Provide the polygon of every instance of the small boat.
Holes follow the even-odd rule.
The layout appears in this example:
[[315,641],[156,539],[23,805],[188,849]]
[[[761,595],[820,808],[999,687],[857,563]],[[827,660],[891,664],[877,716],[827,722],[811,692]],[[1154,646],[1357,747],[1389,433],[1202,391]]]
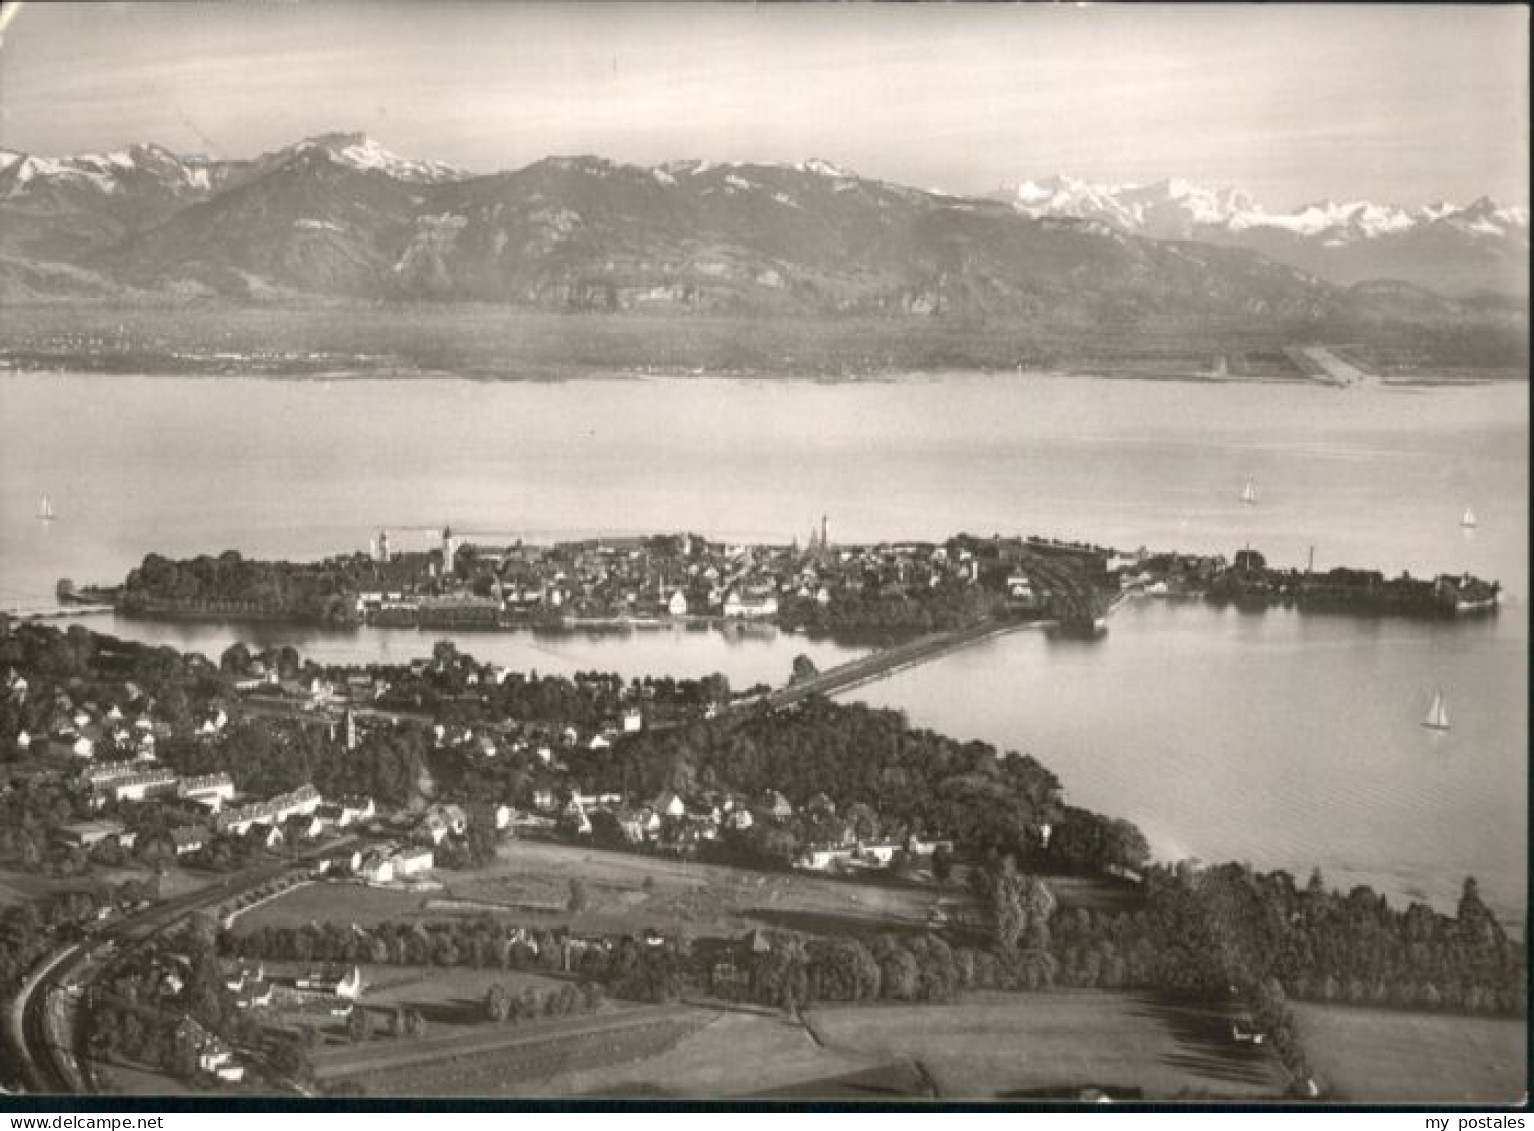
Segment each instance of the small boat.
[[1253,479],[1248,478],[1241,494],[1241,502],[1246,505],[1255,505],[1257,502],[1257,493]]
[[1448,731],[1451,727],[1442,690],[1435,692],[1433,702],[1423,723],[1426,728],[1439,731]]
[[1462,516],[1461,523],[1462,528],[1469,529],[1474,529],[1477,525],[1477,519],[1473,509],[1467,506],[1464,511]]
[[45,494],[40,501],[37,516],[38,520],[46,522],[50,522],[54,520],[55,514],[48,497]]

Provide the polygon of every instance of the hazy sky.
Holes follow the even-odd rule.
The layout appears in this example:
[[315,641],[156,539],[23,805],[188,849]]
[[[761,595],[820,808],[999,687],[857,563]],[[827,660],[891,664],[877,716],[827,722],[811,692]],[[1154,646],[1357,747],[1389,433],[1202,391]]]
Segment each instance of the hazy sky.
[[47,154],[100,150],[149,139],[174,149],[247,157],[329,129],[364,130],[401,155],[440,158],[480,171],[518,167],[549,154],[592,153],[646,164],[674,158],[781,161],[820,156],[873,176],[964,193],[1058,170],[1096,180],[1143,181],[1171,175],[1245,188],[1273,207],[1329,196],[1413,203],[1440,198],[1463,202],[1484,192],[1518,204],[1528,201],[1528,13],[1521,7],[1268,6],[664,5],[264,3],[25,4],[6,29],[0,51],[0,147]]

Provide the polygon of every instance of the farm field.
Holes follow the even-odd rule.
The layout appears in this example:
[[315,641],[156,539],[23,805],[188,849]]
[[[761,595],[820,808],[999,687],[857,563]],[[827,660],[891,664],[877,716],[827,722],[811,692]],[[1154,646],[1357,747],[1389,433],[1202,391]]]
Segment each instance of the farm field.
[[637,1007],[517,1028],[497,1027],[415,1043],[326,1050],[315,1059],[321,1079],[348,1078],[370,1094],[683,1097],[746,1096],[774,1092],[804,1099],[842,1094],[839,1081],[896,1075],[924,1083],[943,1099],[1016,1099],[1041,1089],[1097,1087],[1140,1089],[1147,1099],[1228,1098],[1253,1101],[1282,1095],[1285,1075],[1266,1050],[1231,1043],[1228,1018],[1219,1010],[1181,1007],[1137,994],[1059,991],[1039,994],[974,993],[953,1004],[810,1008],[802,1025],[766,1011],[699,1006]]
[[[828,933],[865,933],[922,929],[938,900],[963,908],[972,905],[972,896],[957,882],[943,888],[836,879],[802,874],[760,872],[718,864],[702,864],[527,839],[503,846],[497,863],[472,873],[442,873],[441,906],[486,904],[528,917],[545,917],[551,922],[571,921],[574,929],[590,933],[630,931],[638,927],[689,931],[694,934],[733,934],[760,926]],[[1133,892],[1106,881],[1051,876],[1047,881],[1064,905],[1125,906]],[[587,894],[587,907],[573,917],[566,909],[571,879],[580,880]]]
[[[359,964],[364,986],[362,1005],[372,1016],[376,1028],[384,1029],[396,1006],[419,1012],[428,1025],[428,1034],[444,1036],[469,1032],[485,1033],[483,1007],[487,991],[497,983],[516,995],[529,988],[542,997],[566,984],[563,980],[535,973],[459,967],[400,966],[385,964]],[[294,1010],[279,1011],[284,1023],[321,1029],[328,1044],[352,1047],[342,1022],[321,1011]],[[318,964],[287,961],[265,962],[267,976],[288,977],[302,973]]]
[[[311,922],[367,927],[384,920],[495,914],[529,926],[566,926],[580,933],[628,933],[646,928],[697,935],[734,935],[759,926],[829,934],[862,934],[922,930],[938,901],[962,913],[974,900],[957,880],[944,887],[861,882],[801,874],[761,872],[719,864],[703,864],[543,841],[519,840],[503,844],[493,865],[467,872],[441,871],[439,892],[410,892],[345,883],[319,883],[302,886],[242,914],[234,925],[235,934],[247,934],[265,927],[299,927]],[[1068,877],[1045,878],[1063,905],[1117,908],[1131,904],[1133,888],[1108,881]],[[568,908],[571,880],[579,880],[585,892],[585,908],[573,914]]]
[[992,992],[969,994],[959,1004],[817,1008],[805,1012],[806,1022],[829,1051],[858,1053],[880,1062],[916,1061],[944,1099],[1003,1099],[1046,1087],[1108,1086],[1141,1089],[1148,1099],[1179,1096],[1255,1098],[1280,1096],[1284,1088],[1283,1072],[1265,1050],[1232,1044],[1228,1020],[1221,1011],[1168,1005],[1146,995],[1089,991],[1020,994]]
[[370,1095],[457,1096],[543,1095],[542,1080],[573,1069],[594,1069],[656,1055],[709,1023],[717,1012],[684,1005],[606,1008],[592,1015],[540,1021],[520,1026],[481,1026],[474,1031],[396,1043],[384,1041],[322,1052],[313,1057],[317,1077],[322,1080],[347,1079]]
[[245,912],[236,919],[233,929],[236,935],[252,933],[263,927],[299,927],[311,922],[367,927],[385,920],[408,917],[421,912],[428,897],[424,894],[369,887],[358,884],[321,882],[294,887],[280,896]]
[[702,1028],[657,1055],[618,1066],[594,1068],[573,1067],[539,1083],[540,1094],[552,1096],[589,1095],[699,1097],[744,1096],[878,1067],[878,1058],[853,1051],[820,1048],[806,1029],[781,1015],[742,1010],[722,1012]]
[[1291,1002],[1305,1048],[1323,1084],[1341,1102],[1517,1104],[1526,1094],[1527,1033],[1523,1019],[1461,1016]]

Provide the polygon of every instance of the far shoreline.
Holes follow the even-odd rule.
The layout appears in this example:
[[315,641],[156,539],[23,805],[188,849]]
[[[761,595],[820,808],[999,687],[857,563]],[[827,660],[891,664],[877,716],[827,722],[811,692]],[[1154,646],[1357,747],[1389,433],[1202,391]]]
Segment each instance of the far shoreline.
[[[977,368],[895,370],[864,374],[825,374],[797,371],[592,369],[566,372],[480,373],[441,369],[347,368],[301,372],[276,372],[260,369],[108,370],[78,366],[11,368],[0,364],[0,381],[11,378],[233,381],[258,381],[304,384],[371,382],[456,382],[481,385],[566,385],[615,382],[654,383],[677,382],[846,386],[935,383],[950,379],[1058,380],[1196,385],[1210,388],[1258,386],[1314,389],[1331,392],[1355,391],[1348,387],[1307,377],[1233,376],[1191,371],[1119,371],[1093,367],[1010,370]],[[1509,367],[1466,378],[1433,374],[1381,377],[1372,385],[1375,389],[1422,391],[1528,385],[1528,372]]]

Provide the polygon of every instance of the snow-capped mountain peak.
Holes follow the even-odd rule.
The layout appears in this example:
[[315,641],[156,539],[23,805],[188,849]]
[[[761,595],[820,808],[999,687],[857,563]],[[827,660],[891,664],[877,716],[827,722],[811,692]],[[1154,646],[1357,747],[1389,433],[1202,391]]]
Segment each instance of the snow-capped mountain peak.
[[857,174],[824,159],[813,157],[797,163],[793,167],[798,171],[828,177],[844,179],[857,179]]
[[1146,184],[1093,183],[1058,174],[1041,180],[1028,180],[992,194],[1030,217],[1070,217],[1110,222],[1130,233],[1160,238],[1216,237],[1264,228],[1333,245],[1380,238],[1442,221],[1487,234],[1505,234],[1529,226],[1526,209],[1501,206],[1485,197],[1462,209],[1442,201],[1414,209],[1362,200],[1318,200],[1288,211],[1270,211],[1242,190],[1231,188],[1212,189],[1177,176]]
[[305,139],[282,151],[282,155],[321,153],[341,164],[357,170],[381,172],[397,180],[430,184],[467,179],[471,173],[443,162],[406,159],[395,154],[364,133],[338,133],[319,135]]

